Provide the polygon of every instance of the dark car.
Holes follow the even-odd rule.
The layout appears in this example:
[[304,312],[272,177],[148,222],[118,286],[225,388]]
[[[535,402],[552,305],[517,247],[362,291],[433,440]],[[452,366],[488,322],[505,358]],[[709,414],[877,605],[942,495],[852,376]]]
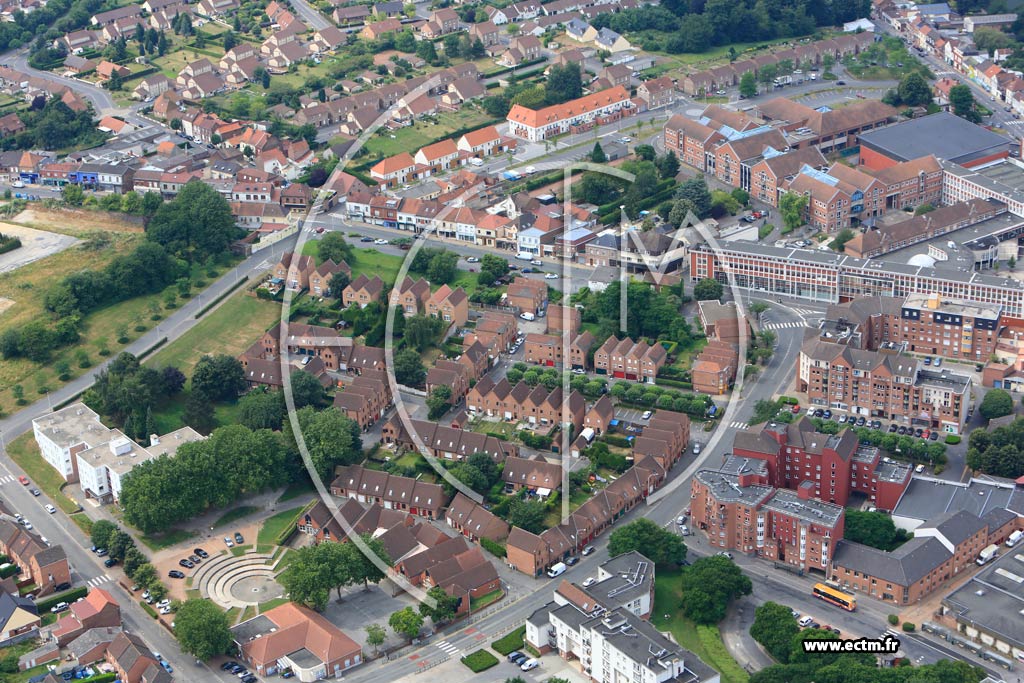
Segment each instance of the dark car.
[[898,435],[905,435],[907,431],[906,427],[902,426],[899,426],[897,430]]
[[183,559],[179,561],[179,565],[184,568],[191,569],[194,567],[194,564],[187,559]]
[[824,409],[822,417],[825,419],[831,419],[832,417],[832,413],[830,409]]
[[246,668],[237,663],[232,663],[232,666],[228,669],[231,673],[236,674]]
[[510,661],[517,666],[521,666],[529,657],[523,653],[519,652],[514,653],[514,659],[510,654]]
[[29,491],[33,496],[37,497],[41,495],[41,491],[37,488],[33,488]]
[[108,568],[112,567],[117,564],[118,560],[115,558],[107,558],[104,562],[104,566]]
[[200,548],[195,548],[193,553],[203,559],[207,559],[210,555],[204,549]]
[[814,410],[813,415],[815,417],[822,417],[823,413],[823,409],[818,409]]
[[65,582],[57,585],[54,589],[59,592],[62,591],[69,590],[73,585],[69,582]]
[[515,662],[516,659],[524,656],[522,652],[514,651],[507,656],[507,662]]
[[225,662],[221,665],[221,669],[225,671],[229,671],[232,667],[237,666],[237,663],[229,660]]
[[882,426],[882,423],[878,420],[872,420],[870,423],[871,428],[876,430],[880,430]]
[[189,556],[188,560],[194,564],[198,564],[201,562],[201,558],[194,554]]
[[837,80],[836,83],[836,85],[841,86],[845,86],[846,84],[847,83],[843,80]]
[[240,545],[240,544],[244,543],[244,539],[241,533],[235,531],[234,538],[236,545]]
[[890,424],[888,431],[890,433],[894,433],[898,430],[898,426],[894,424]]
[[294,677],[294,672],[290,670],[289,670],[282,672],[281,676],[286,679]]
[[580,560],[580,558],[576,556],[569,556],[565,561],[566,566],[573,566],[577,564]]
[[167,573],[170,578],[181,579],[185,578],[185,574],[178,570],[171,570]]
[[528,268],[523,268],[521,272],[524,274],[530,274],[534,272],[535,272],[532,268],[526,267]]
[[923,435],[923,430],[920,428],[916,428],[914,431],[914,436],[919,438]]
[[243,683],[253,683],[257,680],[256,676],[252,674],[247,675],[241,679]]
[[938,439],[939,435],[938,431],[933,431],[929,436],[929,440],[935,441]]
[[864,426],[866,422],[866,420],[863,416],[859,416],[856,422],[856,426],[860,427]]
[[370,243],[374,241],[372,237],[365,236],[361,238],[360,242],[366,243]]

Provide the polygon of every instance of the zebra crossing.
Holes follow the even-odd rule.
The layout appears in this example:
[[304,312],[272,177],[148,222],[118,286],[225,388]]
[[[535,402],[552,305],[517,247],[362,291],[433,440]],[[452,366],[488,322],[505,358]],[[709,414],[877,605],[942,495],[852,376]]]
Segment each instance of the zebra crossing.
[[13,475],[5,475],[0,477],[0,485],[14,482],[17,478]]
[[769,330],[791,329],[796,328],[801,328],[807,326],[802,322],[785,322],[781,323],[770,323],[762,326],[762,329]]
[[86,580],[86,585],[92,588],[96,588],[112,580],[108,575],[104,574],[99,576]]
[[1005,122],[1001,125],[1016,126],[1024,126],[1024,120],[1010,120]]
[[461,652],[459,648],[449,642],[445,640],[446,641],[441,641],[435,644],[437,647],[447,654],[452,657],[461,655]]
[[734,421],[729,424],[729,428],[740,430],[746,429],[750,426],[747,423],[739,421]]

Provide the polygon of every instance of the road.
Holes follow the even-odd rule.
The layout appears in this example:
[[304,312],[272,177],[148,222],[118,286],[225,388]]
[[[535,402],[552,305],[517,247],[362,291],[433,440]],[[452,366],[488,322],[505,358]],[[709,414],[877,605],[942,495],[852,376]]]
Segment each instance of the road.
[[309,27],[315,30],[320,30],[334,25],[329,21],[315,8],[306,0],[291,0],[291,4],[295,11],[303,22]]

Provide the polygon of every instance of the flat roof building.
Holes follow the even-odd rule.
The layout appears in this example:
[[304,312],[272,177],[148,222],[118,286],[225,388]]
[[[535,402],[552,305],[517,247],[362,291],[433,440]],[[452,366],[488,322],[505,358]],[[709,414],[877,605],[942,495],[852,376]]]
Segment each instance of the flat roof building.
[[861,147],[860,164],[878,170],[903,162],[929,155],[969,168],[1009,156],[1009,139],[947,112],[940,112],[935,114],[908,120],[886,127],[862,133],[858,138]]

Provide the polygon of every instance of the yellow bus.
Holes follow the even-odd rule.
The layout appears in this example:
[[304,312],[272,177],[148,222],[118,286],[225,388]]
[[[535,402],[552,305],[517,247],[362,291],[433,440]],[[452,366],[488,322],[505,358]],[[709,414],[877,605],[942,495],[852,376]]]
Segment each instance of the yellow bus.
[[855,611],[856,607],[856,601],[854,597],[822,583],[816,583],[813,588],[813,595],[818,598],[824,601],[849,611]]

